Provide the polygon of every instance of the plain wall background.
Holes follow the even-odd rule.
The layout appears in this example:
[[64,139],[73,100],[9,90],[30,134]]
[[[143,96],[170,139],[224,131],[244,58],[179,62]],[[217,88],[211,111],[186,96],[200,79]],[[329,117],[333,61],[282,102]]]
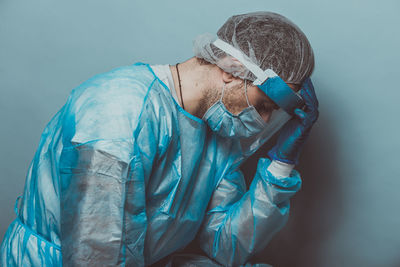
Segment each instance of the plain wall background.
[[321,115],[304,150],[302,160],[297,168],[303,175],[303,189],[292,199],[292,214],[286,227],[277,235],[259,258],[277,266],[400,266],[400,177],[399,106],[400,92],[398,84],[400,52],[400,2],[396,0],[373,1],[369,0],[337,0],[271,1],[263,0],[241,1],[177,1],[135,1],[131,0],[101,1],[57,1],[42,0],[30,1],[0,0],[0,239],[15,216],[13,210],[15,198],[23,192],[25,176],[45,125],[65,102],[70,91],[82,82],[96,74],[139,61],[150,63],[176,64],[192,56],[192,41],[196,35],[206,32],[215,33],[230,15],[265,9],[283,14],[300,26],[309,38],[315,52],[316,66],[313,79],[320,102]]

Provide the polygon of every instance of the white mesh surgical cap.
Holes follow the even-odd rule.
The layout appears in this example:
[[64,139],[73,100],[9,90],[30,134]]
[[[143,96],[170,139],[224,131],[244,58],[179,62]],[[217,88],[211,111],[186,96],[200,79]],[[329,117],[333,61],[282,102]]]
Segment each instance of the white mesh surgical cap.
[[195,39],[193,48],[195,56],[218,66],[225,71],[239,78],[255,81],[257,77],[238,60],[234,57],[217,48],[213,43],[217,38],[227,43],[243,53],[245,58],[258,66],[263,70],[271,69],[281,77],[286,83],[301,84],[305,79],[311,75],[314,68],[314,55],[310,44],[304,33],[293,23],[281,15],[270,12],[255,12],[230,17],[218,31],[217,36],[210,34],[204,34],[199,36]]

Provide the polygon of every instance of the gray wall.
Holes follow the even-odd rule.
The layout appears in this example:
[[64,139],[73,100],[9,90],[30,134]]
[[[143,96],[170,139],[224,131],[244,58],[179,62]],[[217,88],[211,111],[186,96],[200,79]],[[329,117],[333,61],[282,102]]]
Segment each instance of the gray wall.
[[400,93],[398,86],[400,37],[398,28],[400,24],[400,2],[395,0],[377,1],[324,0],[282,1],[255,0],[249,1],[180,1],[176,0],[164,1],[94,1],[58,1],[40,0],[32,1],[0,0],[0,203],[0,238],[14,217],[13,211],[14,199],[22,192],[27,169],[45,125],[62,105],[73,88],[95,74],[138,61],[173,64],[191,57],[191,42],[198,33],[215,32],[230,15],[259,10],[269,10],[284,14],[300,26],[309,37],[316,53],[316,68],[313,78],[320,101],[321,115],[306,147],[298,169],[303,173],[303,188],[292,201],[292,213],[286,228],[280,232],[260,258],[278,266],[400,266],[400,174],[399,159],[400,143],[398,139],[400,109],[398,104]]

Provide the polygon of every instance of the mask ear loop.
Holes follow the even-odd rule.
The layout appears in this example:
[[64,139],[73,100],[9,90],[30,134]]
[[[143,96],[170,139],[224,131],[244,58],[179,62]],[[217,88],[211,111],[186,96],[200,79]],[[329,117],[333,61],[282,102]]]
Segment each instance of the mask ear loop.
[[223,103],[224,90],[225,90],[226,83],[224,81],[223,86],[221,96],[219,100],[220,101]]
[[247,103],[250,108],[251,106],[251,104],[249,102],[247,92],[247,80],[246,79],[244,80],[245,86],[245,94]]

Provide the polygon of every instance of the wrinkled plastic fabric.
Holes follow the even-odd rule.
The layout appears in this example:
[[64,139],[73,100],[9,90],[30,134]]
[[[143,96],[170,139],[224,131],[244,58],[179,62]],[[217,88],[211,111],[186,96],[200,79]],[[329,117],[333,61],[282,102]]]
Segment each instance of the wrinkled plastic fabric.
[[[17,217],[11,224],[6,232],[4,241],[1,247],[0,254],[1,257],[0,266],[59,266],[62,264],[61,259],[61,248],[58,246],[49,242],[27,226],[20,219],[18,215]],[[16,202],[15,209],[17,214],[17,210],[19,197]]]
[[255,81],[256,77],[238,61],[215,46],[213,42],[218,38],[228,43],[240,51],[245,55],[255,64],[264,70],[269,69],[273,70],[287,83],[301,84],[306,78],[310,76],[314,68],[314,56],[312,48],[305,34],[292,22],[282,15],[270,12],[252,12],[254,13],[243,14],[230,17],[218,31],[216,35],[208,33],[197,36],[193,43],[193,49],[195,56],[218,66],[225,71],[239,78]]
[[[168,262],[165,266],[168,267],[177,267],[175,266],[184,267],[221,267],[225,266],[214,261],[207,257],[199,255],[189,254],[178,254],[171,256]],[[242,267],[272,267],[271,265],[263,263],[247,263]]]
[[25,187],[18,211],[18,218],[9,228],[2,243],[0,253],[0,265],[9,266],[55,266],[62,264],[66,266],[140,266],[149,265],[183,248],[197,236],[202,248],[212,260],[222,265],[235,266],[244,265],[253,254],[263,249],[268,241],[286,222],[289,210],[289,199],[300,187],[301,180],[298,173],[293,171],[286,184],[275,185],[276,178],[267,171],[269,159],[260,160],[255,177],[247,193],[243,176],[239,169],[240,164],[269,138],[264,132],[247,139],[235,140],[224,139],[215,135],[204,122],[183,110],[174,100],[168,88],[154,74],[148,65],[136,64],[98,75],[73,90],[66,103],[47,125],[41,137],[38,149],[28,171]]

